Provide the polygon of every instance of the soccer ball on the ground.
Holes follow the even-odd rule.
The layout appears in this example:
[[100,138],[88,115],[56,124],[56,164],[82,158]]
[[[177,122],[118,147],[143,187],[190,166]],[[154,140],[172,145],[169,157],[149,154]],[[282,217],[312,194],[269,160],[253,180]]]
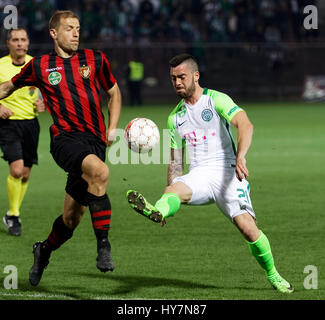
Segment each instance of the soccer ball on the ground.
[[131,120],[126,127],[124,136],[127,144],[130,149],[135,152],[140,153],[145,153],[151,150],[159,143],[160,137],[159,131],[157,126],[152,120],[145,118],[136,118]]

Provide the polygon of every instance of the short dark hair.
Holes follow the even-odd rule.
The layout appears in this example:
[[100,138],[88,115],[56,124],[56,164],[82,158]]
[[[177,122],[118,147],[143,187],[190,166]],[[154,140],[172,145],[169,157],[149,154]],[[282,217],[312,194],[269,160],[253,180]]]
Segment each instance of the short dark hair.
[[56,29],[59,27],[61,19],[71,18],[75,18],[79,20],[80,20],[79,18],[75,13],[70,10],[56,10],[50,19],[49,22],[49,29]]
[[169,62],[169,66],[173,68],[178,66],[179,65],[184,62],[188,63],[192,70],[193,71],[198,71],[198,64],[195,58],[191,55],[186,53],[182,53],[173,57]]
[[15,29],[10,29],[7,33],[7,35],[6,39],[9,40],[12,38],[12,32],[15,31],[20,31],[22,30],[26,32],[27,36],[28,39],[28,34],[27,30],[23,27],[19,27]]

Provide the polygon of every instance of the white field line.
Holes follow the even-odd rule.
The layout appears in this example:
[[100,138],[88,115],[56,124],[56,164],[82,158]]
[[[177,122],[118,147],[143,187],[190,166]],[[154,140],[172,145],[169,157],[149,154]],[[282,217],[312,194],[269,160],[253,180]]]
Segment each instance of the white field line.
[[18,297],[25,298],[37,298],[54,299],[75,300],[75,298],[64,295],[57,294],[53,294],[35,293],[1,293],[0,291],[0,300],[2,296],[3,297],[15,297],[20,298]]

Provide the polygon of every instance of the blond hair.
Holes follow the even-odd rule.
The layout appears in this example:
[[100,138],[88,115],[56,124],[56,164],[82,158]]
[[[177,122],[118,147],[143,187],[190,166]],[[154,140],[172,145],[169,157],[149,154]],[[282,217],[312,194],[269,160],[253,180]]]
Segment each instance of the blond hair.
[[52,16],[49,21],[49,29],[55,29],[57,30],[60,24],[61,19],[71,18],[75,18],[79,20],[79,17],[73,12],[69,10],[57,10]]

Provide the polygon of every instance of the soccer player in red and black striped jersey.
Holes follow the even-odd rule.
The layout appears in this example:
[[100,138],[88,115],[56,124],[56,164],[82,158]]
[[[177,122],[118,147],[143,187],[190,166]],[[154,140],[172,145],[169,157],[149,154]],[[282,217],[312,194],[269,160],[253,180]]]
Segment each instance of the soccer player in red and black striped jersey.
[[[51,142],[50,151],[56,163],[68,173],[64,205],[62,214],[54,221],[52,229],[46,240],[42,242],[37,242],[33,245],[34,263],[29,274],[29,280],[32,285],[37,285],[41,279],[44,269],[48,265],[51,252],[57,249],[65,242],[71,238],[88,205],[93,227],[97,240],[97,268],[102,272],[113,271],[114,267],[111,255],[111,248],[108,238],[111,216],[111,205],[106,191],[108,182],[109,170],[105,162],[106,147],[113,142],[121,111],[121,94],[117,83],[111,72],[109,61],[103,52],[86,49],[78,50],[79,44],[79,31],[80,27],[79,18],[72,11],[56,11],[49,21],[50,34],[54,42],[54,49],[52,53],[33,58],[22,70],[18,75],[0,85],[0,99],[4,98],[20,87],[27,86],[36,86],[41,90],[46,107],[53,119],[53,124],[50,129]],[[108,109],[109,116],[107,130],[101,108],[101,99],[100,90],[101,86],[109,96]]]

